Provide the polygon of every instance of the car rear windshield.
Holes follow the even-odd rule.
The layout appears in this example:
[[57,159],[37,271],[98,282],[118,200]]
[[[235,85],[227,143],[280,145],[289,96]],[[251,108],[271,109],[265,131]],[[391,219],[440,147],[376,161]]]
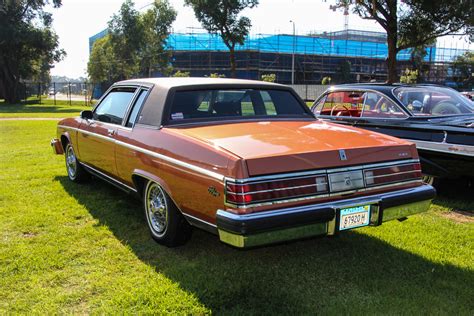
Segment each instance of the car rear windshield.
[[187,122],[221,120],[227,120],[261,118],[311,118],[312,116],[296,98],[290,91],[283,90],[247,89],[212,89],[207,90],[177,91],[174,96],[168,118],[169,124],[177,124]]
[[449,115],[470,114],[474,114],[474,103],[453,89],[440,87],[401,87],[394,90],[395,95],[415,116],[440,116]]

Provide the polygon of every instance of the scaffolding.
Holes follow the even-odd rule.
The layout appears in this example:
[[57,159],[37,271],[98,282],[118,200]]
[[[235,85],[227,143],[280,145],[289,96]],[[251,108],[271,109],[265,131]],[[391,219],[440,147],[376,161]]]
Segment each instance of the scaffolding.
[[[271,73],[275,74],[278,82],[285,83],[291,82],[291,58],[295,54],[295,77],[297,83],[312,84],[321,82],[321,77],[330,76],[337,81],[342,63],[350,62],[350,81],[386,80],[387,74],[386,60],[388,56],[388,50],[385,33],[372,31],[350,30],[324,32],[301,36],[296,36],[285,34],[259,34],[248,36],[243,45],[236,45],[236,52],[237,78],[260,79],[261,75]],[[186,33],[172,33],[167,40],[167,48],[172,54],[171,64],[177,70],[190,72],[192,76],[204,76],[214,73],[218,73],[231,76],[228,48],[217,34],[193,32]],[[456,57],[465,53],[468,49],[453,47],[441,47],[432,45],[425,48],[425,55],[422,61],[424,69],[423,75],[425,81],[435,83],[450,84],[450,65]],[[414,64],[412,49],[404,49],[397,54],[398,65],[400,74],[405,68],[411,68]],[[91,48],[94,41],[105,35],[103,31],[90,38]]]

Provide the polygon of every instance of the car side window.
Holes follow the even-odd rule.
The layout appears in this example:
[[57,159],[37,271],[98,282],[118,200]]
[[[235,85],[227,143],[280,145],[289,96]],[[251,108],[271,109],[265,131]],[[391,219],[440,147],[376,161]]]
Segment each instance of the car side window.
[[361,114],[362,117],[373,118],[398,118],[403,119],[409,116],[395,103],[393,101],[382,95],[374,92],[367,92],[365,95],[363,110]]
[[136,121],[139,112],[141,108],[147,94],[148,90],[146,90],[142,89],[139,93],[139,94],[134,104],[128,120],[126,126],[129,127],[133,127],[133,126]]
[[128,106],[133,97],[136,90],[135,88],[117,88],[110,91],[107,95],[96,108],[93,114],[93,119],[98,121],[115,124],[121,124],[126,112]]
[[339,91],[328,93],[325,98],[321,99],[316,106],[315,110],[315,114],[342,117],[360,117],[363,105],[364,96],[364,92],[354,91]]

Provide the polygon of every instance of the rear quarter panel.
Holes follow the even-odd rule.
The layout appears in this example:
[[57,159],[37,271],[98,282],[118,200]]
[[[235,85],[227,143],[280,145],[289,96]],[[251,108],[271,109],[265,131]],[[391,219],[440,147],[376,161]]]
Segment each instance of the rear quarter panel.
[[[215,212],[224,206],[224,186],[223,182],[224,176],[241,174],[243,169],[238,162],[239,158],[225,151],[214,148],[208,144],[178,135],[167,129],[159,129],[136,127],[131,131],[119,130],[116,138],[118,142],[116,149],[117,170],[122,181],[131,186],[135,185],[133,176],[138,175],[161,184],[182,212],[215,224]],[[122,145],[123,143],[129,144],[133,146]],[[187,168],[191,166],[196,168]]]

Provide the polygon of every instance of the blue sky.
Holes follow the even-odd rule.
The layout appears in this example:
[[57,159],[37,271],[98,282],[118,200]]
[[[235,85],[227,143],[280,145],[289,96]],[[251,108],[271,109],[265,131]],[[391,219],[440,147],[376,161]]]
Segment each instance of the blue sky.
[[[119,10],[122,0],[63,0],[63,5],[58,9],[48,9],[53,15],[54,20],[53,26],[60,39],[60,47],[66,50],[68,56],[51,70],[51,74],[76,78],[81,76],[85,77],[88,58],[88,38],[106,28],[109,18]],[[343,29],[344,23],[344,17],[341,11],[333,12],[329,8],[333,1],[311,0],[260,0],[259,6],[253,9],[245,10],[242,14],[252,19],[252,27],[251,34],[262,34],[292,33],[292,24],[288,21],[295,20],[296,33],[302,35],[314,31],[335,31]],[[173,32],[189,32],[194,29],[199,32],[200,25],[191,9],[184,6],[184,0],[168,0],[178,12],[177,18],[173,25]],[[349,28],[377,31],[384,31],[381,27],[373,21],[364,20],[355,15],[349,14]],[[440,40],[442,46],[450,46],[467,49],[469,46],[464,39],[449,37]],[[153,0],[135,0],[136,8],[140,9],[151,3]]]

